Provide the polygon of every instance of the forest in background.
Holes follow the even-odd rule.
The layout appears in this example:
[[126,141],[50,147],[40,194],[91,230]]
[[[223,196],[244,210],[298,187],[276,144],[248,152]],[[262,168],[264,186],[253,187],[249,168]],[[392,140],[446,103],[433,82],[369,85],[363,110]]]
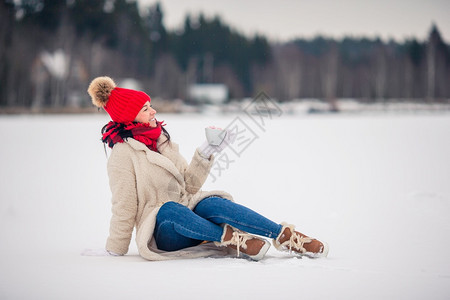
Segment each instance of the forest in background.
[[90,81],[97,76],[107,75],[121,81],[131,77],[141,83],[143,89],[152,96],[168,100],[187,99],[187,86],[196,83],[222,83],[227,85],[230,99],[241,99],[254,96],[261,91],[280,101],[308,98],[319,99],[329,103],[341,98],[351,98],[365,103],[397,101],[410,101],[424,103],[447,103],[450,96],[450,47],[442,39],[436,24],[431,25],[427,41],[413,39],[402,41],[347,37],[339,40],[318,36],[312,39],[298,39],[283,43],[271,43],[266,37],[259,35],[248,37],[226,24],[218,17],[209,19],[201,15],[187,15],[181,28],[170,32],[164,25],[164,14],[159,3],[139,10],[137,2],[121,0],[23,0],[19,2],[0,0],[0,107],[21,107],[39,109],[49,107],[87,107],[91,105],[86,90]]

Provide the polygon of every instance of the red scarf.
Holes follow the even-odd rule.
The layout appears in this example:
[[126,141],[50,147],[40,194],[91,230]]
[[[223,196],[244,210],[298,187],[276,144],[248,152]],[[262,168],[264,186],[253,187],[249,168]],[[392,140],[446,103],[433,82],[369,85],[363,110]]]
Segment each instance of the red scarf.
[[111,148],[117,143],[122,143],[128,138],[132,138],[143,143],[151,150],[158,152],[157,145],[157,140],[161,134],[162,129],[161,128],[163,122],[157,122],[157,127],[151,127],[147,124],[134,122],[124,123],[118,123],[111,121],[107,124],[106,124],[102,130],[103,135],[102,138],[102,142],[107,144]]

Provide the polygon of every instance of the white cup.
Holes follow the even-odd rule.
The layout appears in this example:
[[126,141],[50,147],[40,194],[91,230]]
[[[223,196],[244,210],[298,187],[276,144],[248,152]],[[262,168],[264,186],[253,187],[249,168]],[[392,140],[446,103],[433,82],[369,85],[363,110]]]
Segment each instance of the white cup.
[[225,130],[217,128],[213,128],[209,127],[207,128],[205,128],[205,132],[206,138],[209,144],[214,146],[218,146],[221,144],[225,137],[227,133]]

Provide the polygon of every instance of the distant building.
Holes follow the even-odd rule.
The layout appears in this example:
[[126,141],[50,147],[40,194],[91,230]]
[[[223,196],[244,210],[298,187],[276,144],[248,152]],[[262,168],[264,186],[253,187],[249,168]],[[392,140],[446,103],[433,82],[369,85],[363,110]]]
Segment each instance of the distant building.
[[228,87],[224,84],[194,84],[189,86],[188,91],[188,96],[189,100],[200,103],[221,104],[225,102],[228,98]]
[[120,87],[129,89],[138,90],[142,91],[144,87],[143,87],[141,82],[140,81],[133,78],[120,78],[116,80],[116,81]]

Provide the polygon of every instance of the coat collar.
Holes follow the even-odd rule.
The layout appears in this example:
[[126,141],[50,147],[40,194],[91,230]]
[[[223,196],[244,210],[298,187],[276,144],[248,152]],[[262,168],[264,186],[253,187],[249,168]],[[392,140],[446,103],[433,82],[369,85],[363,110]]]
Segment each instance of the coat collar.
[[[162,134],[158,139],[158,148],[160,151],[160,153],[151,150],[144,144],[132,138],[127,138],[126,143],[134,149],[138,151],[145,151],[147,160],[151,163],[159,166],[165,169],[173,175],[182,186],[186,185],[185,184],[183,175],[180,172],[175,165],[169,158],[173,156],[176,149],[171,149],[178,146],[172,143],[170,144],[163,142],[167,141],[167,137]],[[164,143],[161,147],[159,146]]]

